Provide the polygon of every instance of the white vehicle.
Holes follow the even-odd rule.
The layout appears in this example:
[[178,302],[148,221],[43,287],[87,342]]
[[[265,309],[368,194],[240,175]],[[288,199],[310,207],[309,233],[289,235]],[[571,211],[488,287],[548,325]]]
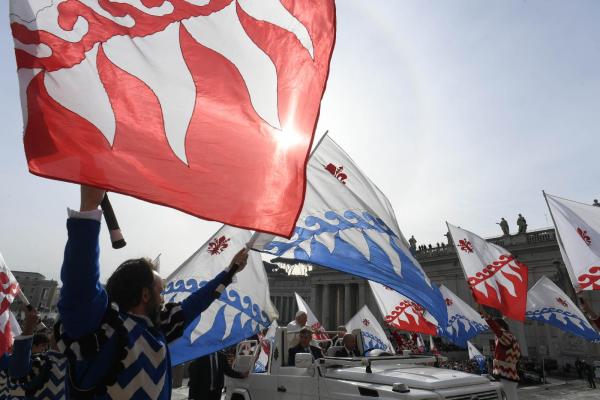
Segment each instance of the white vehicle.
[[[363,399],[375,397],[384,400],[400,399],[413,400],[505,400],[506,398],[500,382],[492,381],[487,377],[451,370],[432,367],[435,358],[427,356],[390,356],[377,350],[372,352],[381,355],[356,358],[327,357],[314,361],[311,354],[296,354],[294,366],[289,366],[288,354],[289,342],[295,342],[295,334],[288,334],[285,328],[279,328],[271,348],[266,372],[258,373],[252,372],[259,348],[256,341],[243,342],[238,347],[234,368],[238,370],[251,372],[247,379],[236,379],[226,378],[226,400],[340,400]],[[359,350],[364,350],[360,334],[357,334]]]

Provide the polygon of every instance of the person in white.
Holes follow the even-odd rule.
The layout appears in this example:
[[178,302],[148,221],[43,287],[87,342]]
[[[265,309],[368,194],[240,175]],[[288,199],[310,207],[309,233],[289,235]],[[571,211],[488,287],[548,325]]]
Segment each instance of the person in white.
[[307,313],[303,311],[298,311],[295,316],[295,319],[292,321],[287,325],[287,329],[288,333],[294,332],[298,332],[303,328],[304,328],[307,322]]

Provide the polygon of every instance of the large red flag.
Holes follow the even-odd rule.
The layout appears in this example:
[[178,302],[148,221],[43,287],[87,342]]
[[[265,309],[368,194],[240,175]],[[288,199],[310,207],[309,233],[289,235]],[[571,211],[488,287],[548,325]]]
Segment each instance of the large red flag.
[[304,197],[305,168],[327,79],[335,37],[335,0],[64,0],[49,2],[34,0],[11,0],[11,25],[15,43],[25,129],[25,146],[30,172],[45,177],[93,185],[185,211],[199,217],[286,236],[291,234]]

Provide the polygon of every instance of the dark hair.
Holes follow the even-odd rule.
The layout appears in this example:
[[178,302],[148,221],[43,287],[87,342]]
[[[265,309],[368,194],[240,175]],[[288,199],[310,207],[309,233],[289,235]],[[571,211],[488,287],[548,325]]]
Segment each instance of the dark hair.
[[49,344],[50,341],[48,336],[45,334],[41,333],[37,333],[33,335],[32,345],[34,346],[46,344]]
[[299,331],[299,335],[312,335],[312,330],[310,328],[304,327]]
[[499,326],[505,330],[509,331],[510,330],[508,325],[506,321],[502,318],[495,318],[494,320]]
[[120,310],[126,312],[140,303],[142,297],[143,289],[146,288],[152,290],[154,282],[154,268],[152,262],[146,258],[141,258],[137,259],[131,259],[124,262],[117,268],[109,278],[106,285],[106,289],[108,296],[110,302],[115,302],[118,306]]

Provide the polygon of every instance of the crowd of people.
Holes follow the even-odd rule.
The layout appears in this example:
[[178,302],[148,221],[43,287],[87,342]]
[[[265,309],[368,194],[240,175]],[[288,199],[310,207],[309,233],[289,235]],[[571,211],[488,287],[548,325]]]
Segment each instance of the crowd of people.
[[[1,357],[0,369],[9,377],[5,389],[24,398],[47,398],[46,391],[57,392],[56,382],[59,382],[60,398],[122,399],[140,396],[153,399],[169,399],[171,395],[171,364],[168,344],[181,336],[187,326],[217,299],[236,274],[245,267],[249,252],[244,249],[237,253],[223,271],[180,303],[163,304],[163,281],[154,269],[152,262],[145,258],[127,260],[117,267],[103,288],[100,282],[99,239],[101,212],[99,206],[105,194],[103,190],[81,186],[81,205],[78,211],[68,209],[67,230],[68,235],[61,272],[62,287],[58,308],[60,317],[50,334],[36,333],[39,317],[35,309],[28,309],[22,335],[16,338],[11,353]],[[314,333],[307,325],[307,314],[301,310],[287,327],[289,332],[296,333],[299,341],[289,348],[288,361],[293,366],[297,354],[309,353],[316,359],[326,356],[343,357],[361,356],[356,337],[342,326],[338,327],[336,335],[317,346],[311,343]],[[509,399],[517,399],[518,365],[521,354],[518,342],[504,319],[491,317],[480,305],[479,310],[496,337],[491,373],[501,380]],[[194,361],[190,368],[190,399],[219,399],[222,391],[224,374],[240,379],[248,376],[233,370],[227,358],[219,351]],[[418,343],[416,336],[393,331],[390,335],[398,353],[408,349],[416,355],[427,351],[423,343]],[[473,373],[482,373],[485,368],[472,361],[440,362],[438,366]],[[581,363],[577,369],[589,379],[590,387],[595,387],[592,367]],[[582,301],[582,307],[593,323],[600,328],[600,318]],[[149,372],[155,378],[148,380]]]

